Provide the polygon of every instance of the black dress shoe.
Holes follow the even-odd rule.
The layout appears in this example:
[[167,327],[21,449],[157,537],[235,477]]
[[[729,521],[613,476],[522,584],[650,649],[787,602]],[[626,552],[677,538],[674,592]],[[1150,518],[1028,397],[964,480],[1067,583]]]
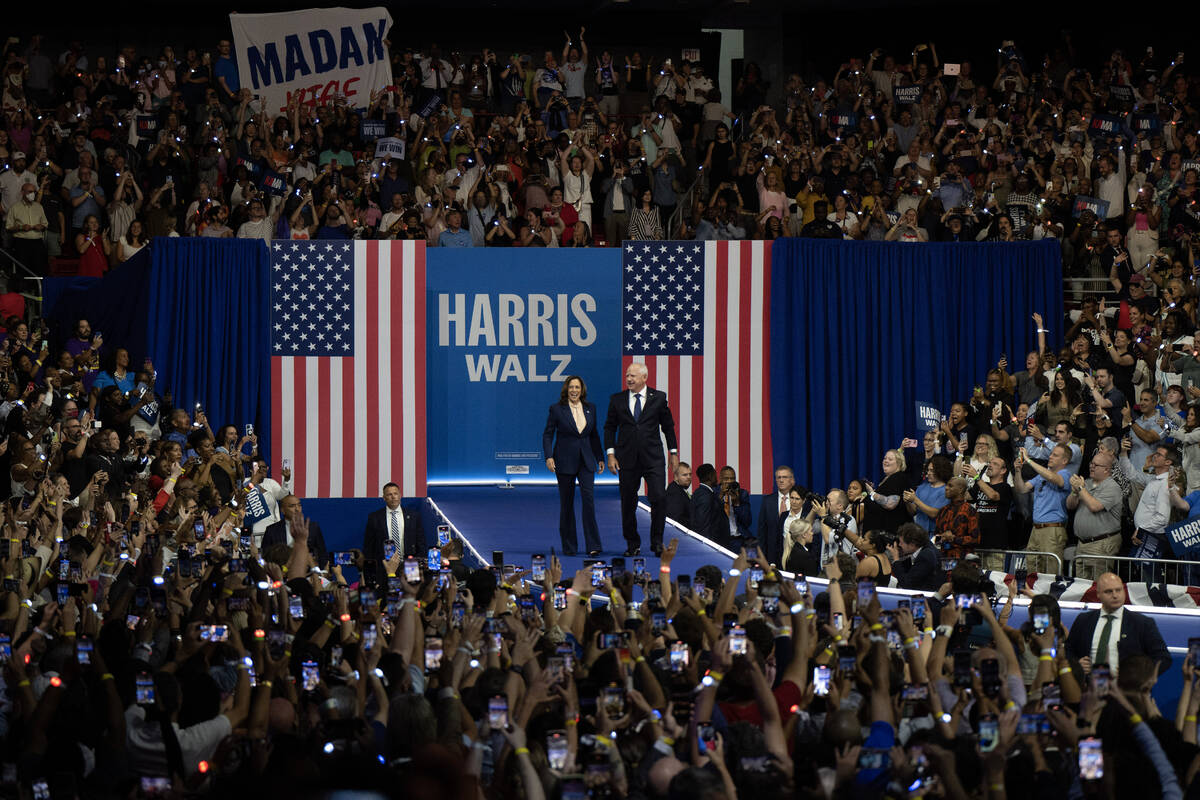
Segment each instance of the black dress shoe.
[[590,550],[588,553],[589,557],[596,557],[600,555],[602,551],[598,549],[594,550]]
[[624,557],[634,557],[639,556],[641,552],[639,547],[629,547],[623,554]]

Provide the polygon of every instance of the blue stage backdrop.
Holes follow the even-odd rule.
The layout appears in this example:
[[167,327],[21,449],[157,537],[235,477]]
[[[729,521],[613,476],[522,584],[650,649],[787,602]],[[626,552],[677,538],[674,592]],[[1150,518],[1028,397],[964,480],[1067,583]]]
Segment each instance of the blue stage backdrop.
[[945,411],[955,399],[965,399],[1004,352],[1012,369],[1022,368],[1025,354],[1037,346],[1032,313],[1041,311],[1050,330],[1048,342],[1058,341],[1062,304],[1061,259],[1057,240],[1015,244],[921,244],[781,239],[773,245],[771,316],[771,382],[772,438],[776,462],[794,465],[798,482],[821,491],[843,485],[854,476],[879,478],[883,453],[918,432],[916,401],[932,402]]
[[260,452],[269,453],[270,383],[268,321],[269,280],[268,253],[263,241],[255,239],[155,238],[149,291],[148,350],[158,370],[158,392],[172,394],[175,404],[192,412],[195,403],[202,403],[214,431],[222,424],[255,424],[258,432]]
[[589,388],[589,399],[598,404],[603,415],[607,395],[621,387],[620,313],[621,293],[621,256],[616,249],[430,249],[426,256],[427,336],[427,408],[428,474],[430,481],[495,481],[503,479],[553,479],[542,463],[541,438],[549,405],[557,401],[563,380],[570,374],[582,375]]

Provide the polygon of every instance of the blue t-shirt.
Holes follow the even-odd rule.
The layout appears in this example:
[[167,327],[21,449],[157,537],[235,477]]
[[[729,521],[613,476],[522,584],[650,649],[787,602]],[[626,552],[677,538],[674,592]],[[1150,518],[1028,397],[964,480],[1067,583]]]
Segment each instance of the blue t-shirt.
[[1057,474],[1063,478],[1063,486],[1059,487],[1039,475],[1029,482],[1033,489],[1033,523],[1065,523],[1067,519],[1066,500],[1070,493],[1070,478],[1072,474],[1069,469],[1062,469]]
[[460,228],[458,231],[452,231],[448,229],[442,232],[438,240],[438,247],[472,247],[472,240],[469,232],[465,229]]
[[214,68],[214,76],[218,82],[218,86],[221,78],[225,78],[225,84],[232,93],[236,94],[240,89],[239,77],[237,64],[235,60],[229,57],[222,57],[217,59]]
[[[926,480],[916,487],[915,492],[917,498],[927,505],[939,510],[948,503],[945,494],[945,486],[933,487]],[[934,529],[934,520],[919,510],[914,516],[914,522],[922,527],[927,533],[932,533]]]

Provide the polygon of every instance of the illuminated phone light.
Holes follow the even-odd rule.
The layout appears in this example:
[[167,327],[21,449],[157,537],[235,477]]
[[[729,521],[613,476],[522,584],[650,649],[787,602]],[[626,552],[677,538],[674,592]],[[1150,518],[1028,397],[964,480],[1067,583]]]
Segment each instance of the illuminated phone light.
[[333,754],[335,750],[335,746],[333,742],[326,742],[323,747],[323,752],[327,754]]

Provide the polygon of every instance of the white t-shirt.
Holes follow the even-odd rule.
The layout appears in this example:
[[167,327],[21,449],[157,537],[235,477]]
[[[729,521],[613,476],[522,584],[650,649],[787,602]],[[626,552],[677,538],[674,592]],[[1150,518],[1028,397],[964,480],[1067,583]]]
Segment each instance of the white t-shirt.
[[[132,770],[142,775],[163,776],[168,774],[167,757],[160,724],[156,721],[146,721],[145,709],[135,704],[126,709],[125,716],[128,753]],[[228,718],[219,714],[213,719],[184,728],[172,723],[180,746],[184,767],[189,775],[195,772],[200,761],[211,760],[219,744],[233,732]]]
[[270,216],[267,216],[258,221],[247,221],[240,226],[237,233],[237,238],[259,238],[268,243],[272,240],[274,227],[274,223]]

